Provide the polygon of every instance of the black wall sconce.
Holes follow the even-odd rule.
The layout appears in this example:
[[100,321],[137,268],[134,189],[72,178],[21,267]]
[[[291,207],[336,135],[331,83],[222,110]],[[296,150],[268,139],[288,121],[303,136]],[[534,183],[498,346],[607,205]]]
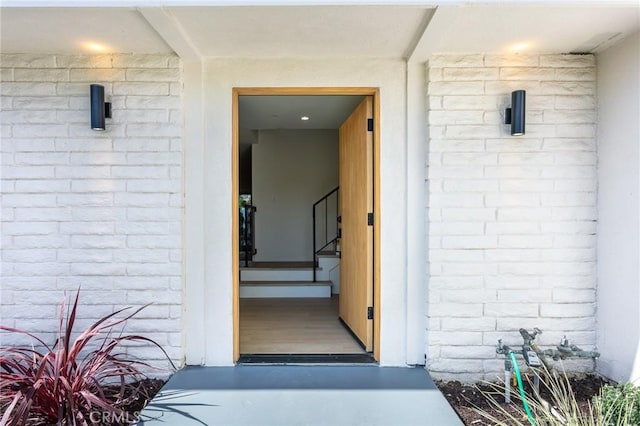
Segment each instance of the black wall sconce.
[[91,128],[94,130],[105,131],[105,118],[111,118],[111,103],[105,103],[104,86],[96,84],[90,84],[90,91],[91,115]]
[[511,124],[511,135],[516,136],[525,135],[525,121],[526,99],[526,94],[525,90],[517,90],[512,92],[511,101],[511,108],[507,108],[505,111],[505,124]]

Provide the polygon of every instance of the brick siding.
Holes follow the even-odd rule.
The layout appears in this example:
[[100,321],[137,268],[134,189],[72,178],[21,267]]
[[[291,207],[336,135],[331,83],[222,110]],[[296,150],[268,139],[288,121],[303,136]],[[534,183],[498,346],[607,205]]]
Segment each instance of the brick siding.
[[[172,55],[137,55],[121,54],[94,56],[3,54],[1,58],[2,204],[2,269],[0,322],[43,335],[53,344],[58,306],[66,289],[68,296],[81,286],[80,326],[117,309],[153,303],[128,324],[126,332],[142,333],[160,343],[176,362],[182,360],[181,313],[182,285],[181,277],[182,249],[181,223],[183,214],[181,123],[182,82],[180,60]],[[106,132],[90,130],[89,83],[104,84],[107,100],[113,103],[113,118],[106,121]],[[154,361],[161,358],[161,354],[149,347],[130,349],[132,354]],[[3,335],[2,344],[9,344],[11,337]]]
[[[546,55],[516,56],[478,55],[434,55],[428,63],[429,149],[428,165],[429,243],[428,258],[430,275],[428,295],[428,368],[435,377],[468,381],[495,379],[503,367],[502,360],[494,353],[498,337],[510,344],[522,344],[517,329],[539,327],[545,332],[539,338],[542,345],[557,345],[564,334],[574,343],[590,351],[595,343],[595,296],[596,162],[595,58],[590,55]],[[510,103],[510,92],[518,89],[527,90],[526,135],[513,138],[504,122],[504,110]],[[575,363],[573,368],[592,369],[592,362]]]

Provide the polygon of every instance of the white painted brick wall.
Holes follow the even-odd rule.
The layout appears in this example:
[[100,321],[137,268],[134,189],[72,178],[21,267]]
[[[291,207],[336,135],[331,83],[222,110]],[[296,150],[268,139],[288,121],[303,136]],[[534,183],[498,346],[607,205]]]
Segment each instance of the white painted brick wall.
[[[80,326],[123,307],[153,303],[128,324],[127,331],[144,333],[162,345],[177,363],[182,360],[181,329],[182,188],[181,115],[181,66],[177,57],[170,55],[136,55],[124,54],[88,56],[5,54],[0,59],[2,74],[0,123],[2,130],[2,226],[1,323],[45,334],[51,342],[57,327],[57,308],[65,290],[70,295],[81,285]],[[107,99],[113,104],[113,118],[108,121],[105,133],[90,130],[89,83],[104,84]],[[144,348],[130,348],[132,354],[152,361],[161,359],[159,352]],[[11,344],[10,336],[2,336],[2,344]]]
[[[506,344],[520,344],[519,328],[540,327],[545,333],[538,338],[542,346],[556,345],[565,333],[570,341],[589,350],[595,345],[595,223],[596,219],[595,84],[595,61],[593,56],[555,55],[503,56],[495,55],[434,55],[429,62],[428,120],[430,131],[428,167],[429,219],[429,269],[431,273],[428,298],[428,367],[435,377],[468,381],[495,378],[504,363],[495,353],[497,338],[503,338]],[[509,126],[502,124],[505,107],[510,103],[510,92],[517,89],[527,89],[526,136],[510,137]]]

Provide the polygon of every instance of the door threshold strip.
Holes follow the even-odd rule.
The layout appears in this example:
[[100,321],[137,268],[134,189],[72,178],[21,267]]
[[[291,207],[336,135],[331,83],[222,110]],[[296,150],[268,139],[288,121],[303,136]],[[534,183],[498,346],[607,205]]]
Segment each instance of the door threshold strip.
[[238,360],[238,364],[276,364],[280,365],[295,364],[374,364],[376,362],[372,355],[367,353],[360,354],[242,354]]

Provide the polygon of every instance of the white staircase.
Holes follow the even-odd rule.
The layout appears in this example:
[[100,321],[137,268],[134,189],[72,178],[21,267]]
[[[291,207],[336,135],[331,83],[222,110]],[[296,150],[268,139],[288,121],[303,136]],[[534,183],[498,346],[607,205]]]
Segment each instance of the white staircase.
[[316,271],[316,280],[329,281],[331,284],[331,294],[338,295],[340,288],[340,256],[337,254],[320,254],[318,257],[318,268]]
[[257,268],[252,267],[248,268],[241,268],[240,275],[241,282],[270,281],[272,282],[277,281],[287,282],[294,281],[299,281],[304,282],[313,280],[313,270],[311,267],[307,268],[279,268],[281,267]]
[[[339,257],[335,255],[319,257],[319,266],[316,270],[316,282],[313,282],[313,267],[240,267],[240,298],[326,298],[339,292]],[[337,276],[337,285],[331,281],[332,277],[335,281]]]
[[246,281],[240,283],[240,298],[326,298],[331,296],[331,282],[277,281]]

